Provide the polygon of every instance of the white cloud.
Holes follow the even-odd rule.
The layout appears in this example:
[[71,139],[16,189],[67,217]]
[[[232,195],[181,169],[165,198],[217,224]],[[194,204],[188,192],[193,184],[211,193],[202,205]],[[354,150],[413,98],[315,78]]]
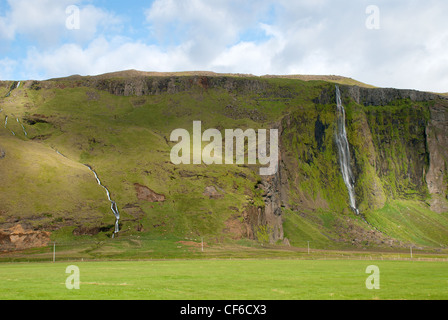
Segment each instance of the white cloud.
[[[58,45],[63,37],[66,37],[72,41],[87,41],[92,39],[96,34],[99,27],[110,27],[120,24],[120,19],[112,13],[89,4],[83,5],[84,0],[7,0],[10,8],[3,16],[0,16],[0,38],[7,40],[14,40],[17,35],[23,35],[31,41],[45,46],[52,45]],[[75,31],[66,29],[66,21],[69,16],[66,12],[66,8],[71,5],[79,6],[80,14],[80,29]]]
[[193,66],[187,57],[185,53],[189,48],[185,49],[185,45],[181,45],[166,52],[153,45],[149,45],[139,42],[133,42],[128,39],[118,38],[109,41],[101,36],[93,41],[85,48],[77,44],[67,44],[51,51],[40,51],[35,48],[29,51],[26,61],[26,67],[29,73],[40,79],[59,77],[76,74],[87,75],[94,75],[108,72],[131,69],[158,71],[180,71],[189,66]]
[[188,43],[188,54],[192,63],[198,65],[207,65],[226,48],[237,43],[241,33],[257,24],[258,19],[268,10],[268,0],[250,0],[246,1],[224,0],[207,1],[203,0],[187,0],[183,1],[167,0],[156,0],[146,12],[146,18],[151,27],[152,33],[162,46],[170,46]]
[[12,75],[14,70],[17,66],[17,62],[9,58],[5,58],[0,60],[0,80],[8,80],[12,78]]
[[14,28],[9,22],[9,18],[5,16],[6,17],[1,17],[0,15],[0,40],[2,39],[11,40],[14,38],[15,32]]

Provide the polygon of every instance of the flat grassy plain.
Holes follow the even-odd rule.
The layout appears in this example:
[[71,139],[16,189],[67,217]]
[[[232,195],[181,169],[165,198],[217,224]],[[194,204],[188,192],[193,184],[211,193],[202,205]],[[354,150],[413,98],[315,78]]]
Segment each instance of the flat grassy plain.
[[[447,262],[437,261],[325,260],[278,259],[213,259],[209,260],[112,261],[90,262],[22,263],[8,263],[0,264],[0,300],[197,300],[399,300],[403,299],[416,300],[448,300],[448,273]],[[370,274],[365,272],[369,265],[377,265],[380,271],[380,289],[370,290],[366,288],[366,281]],[[66,268],[71,265],[78,266],[80,273],[80,289],[67,290],[65,283],[70,274],[66,272]]]

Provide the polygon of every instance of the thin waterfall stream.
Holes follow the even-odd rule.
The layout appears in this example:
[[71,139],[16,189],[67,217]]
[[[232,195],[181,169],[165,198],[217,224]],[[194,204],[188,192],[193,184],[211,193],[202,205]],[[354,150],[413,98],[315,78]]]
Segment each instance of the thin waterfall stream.
[[25,136],[29,135],[28,134],[25,128],[21,122],[20,122],[18,118],[16,118],[18,124],[19,123],[20,124],[23,130]]
[[[113,238],[115,238],[115,236],[119,231],[119,225],[120,215],[116,202],[111,199],[110,192],[102,183],[98,176],[96,172],[90,165],[84,164],[94,175],[98,184],[106,191],[106,194],[108,199],[111,204],[111,209],[115,217],[115,224],[114,231],[112,237]],[[56,153],[62,156],[63,157],[67,158],[65,155],[61,154],[58,150],[54,149]]]
[[[8,116],[5,116],[5,124],[4,125],[7,130],[8,119]],[[13,130],[9,129],[12,135],[16,136],[15,132]]]
[[119,224],[120,216],[116,202],[111,199],[110,193],[109,191],[102,183],[94,169],[88,165],[84,165],[87,167],[94,173],[96,179],[98,184],[105,189],[109,202],[110,200],[111,205],[111,209],[116,219],[115,222],[115,227],[114,232],[112,236],[114,239],[115,235],[119,232]]
[[355,214],[359,215],[360,213],[356,205],[355,190],[354,186],[355,182],[354,176],[350,164],[351,161],[349,145],[346,132],[345,119],[345,110],[342,104],[340,91],[338,86],[336,86],[337,119],[336,138],[336,143],[338,148],[339,160],[340,167],[344,182],[348,190],[349,195],[350,199],[350,205]]

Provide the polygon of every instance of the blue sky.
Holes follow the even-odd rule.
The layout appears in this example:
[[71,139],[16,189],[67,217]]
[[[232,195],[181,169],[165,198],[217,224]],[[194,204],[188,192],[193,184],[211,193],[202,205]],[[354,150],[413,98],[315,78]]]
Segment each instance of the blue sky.
[[[347,76],[377,86],[448,92],[448,20],[445,15],[448,10],[448,2],[432,0],[365,1],[361,0],[178,0],[127,1],[109,0],[0,0],[0,80],[47,79],[75,74],[92,75],[121,70],[134,69],[145,71],[185,71],[200,70],[260,75],[269,74],[326,74]],[[73,11],[65,11],[71,6],[77,9],[79,20],[74,19]],[[67,22],[80,22],[75,29],[67,28]],[[374,5],[374,11],[367,10],[370,5]]]

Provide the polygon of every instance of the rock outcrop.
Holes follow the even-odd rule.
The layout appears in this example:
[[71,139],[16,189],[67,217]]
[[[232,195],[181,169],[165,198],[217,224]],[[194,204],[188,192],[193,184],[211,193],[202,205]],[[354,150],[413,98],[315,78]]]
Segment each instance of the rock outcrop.
[[[432,101],[439,99],[448,100],[448,97],[434,93],[406,89],[384,88],[370,88],[355,86],[340,85],[341,92],[343,101],[348,99],[352,99],[357,103],[366,106],[382,106],[390,104],[393,100],[401,100],[408,99],[411,101],[419,102]],[[324,88],[314,102],[318,104],[332,104],[335,100],[335,91],[332,86]]]
[[425,92],[414,90],[400,89],[390,88],[366,88],[355,86],[346,87],[346,94],[353,98],[357,103],[367,106],[382,106],[386,105],[395,100],[404,99],[409,99],[412,101],[421,102],[426,101],[435,100],[442,97],[438,95],[433,93]]
[[42,231],[26,230],[19,224],[16,225],[8,229],[0,230],[0,251],[7,251],[22,250],[30,248],[41,247],[47,246],[50,241],[50,232]]
[[[264,206],[250,206],[246,211],[244,215],[245,221],[250,227],[249,236],[254,239],[271,243],[272,244],[281,241],[288,244],[288,240],[284,238],[283,225],[283,208],[288,207],[288,199],[289,193],[287,172],[286,166],[282,159],[282,155],[285,151],[280,140],[279,164],[277,172],[273,175],[269,176],[261,176],[261,180],[256,187],[261,190]],[[272,127],[279,130],[279,135],[281,138],[283,129],[281,124]]]
[[429,156],[429,168],[425,177],[429,192],[432,196],[429,202],[433,211],[440,213],[448,211],[447,191],[448,163],[448,102],[440,101],[430,108],[431,113],[431,117],[427,127],[426,128],[426,140]]
[[214,186],[207,186],[204,191],[203,194],[205,196],[211,199],[219,199],[223,197],[223,190],[218,191],[216,187]]

